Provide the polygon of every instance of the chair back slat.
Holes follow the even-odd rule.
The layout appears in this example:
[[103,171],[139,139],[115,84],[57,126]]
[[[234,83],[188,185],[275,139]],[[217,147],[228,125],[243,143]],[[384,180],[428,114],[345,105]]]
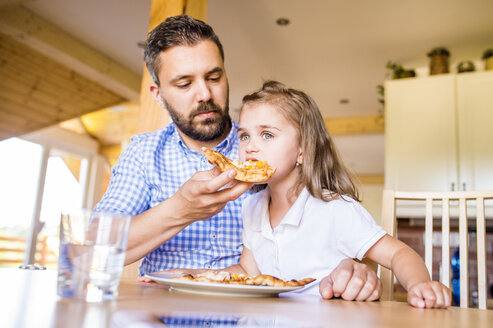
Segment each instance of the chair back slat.
[[[390,218],[382,222],[382,226],[385,231],[391,236],[395,236],[396,232],[396,210],[395,212],[396,203],[395,194],[393,190],[384,190],[383,194],[383,198],[382,217]],[[383,290],[381,298],[382,300],[387,301],[392,300],[393,292],[393,275],[392,271],[384,267],[379,266],[379,272],[382,284],[383,284]]]
[[[469,286],[468,253],[469,244],[468,235],[467,200],[476,201],[477,260],[478,286],[478,307],[486,310],[487,284],[486,256],[485,199],[493,199],[493,191],[466,191],[444,192],[408,192],[389,190],[384,190],[383,196],[382,219],[382,227],[392,236],[396,235],[397,224],[396,220],[397,200],[416,200],[424,202],[425,208],[425,264],[432,278],[433,248],[433,201],[441,205],[442,209],[441,231],[442,235],[442,247],[441,282],[450,288],[451,271],[450,266],[450,225],[451,201],[459,201],[459,245],[460,253],[459,257],[460,271],[460,307],[469,307]],[[380,277],[383,285],[382,300],[393,300],[394,279],[392,271],[379,266]]]
[[[460,277],[469,277],[468,270],[468,233],[467,216],[466,199],[462,197],[459,201],[459,244],[460,250],[460,258],[459,262],[460,264]],[[460,307],[467,308],[469,301],[468,279],[460,279]]]
[[450,210],[450,202],[448,198],[443,198],[442,201],[442,264],[441,268],[442,272],[442,283],[446,286],[450,288],[450,247]]
[[383,217],[390,218],[382,222],[382,226],[391,236],[395,236],[396,232],[396,209],[395,211],[396,204],[396,200],[394,191],[390,190],[385,190],[383,194],[383,204],[382,213]]
[[433,242],[432,238],[433,234],[433,205],[432,198],[426,198],[426,205],[425,228],[425,264],[431,277],[433,270],[432,266],[433,260],[432,254],[433,248]]
[[480,197],[476,199],[476,208],[477,217],[476,215],[477,235],[477,262],[478,284],[478,304],[479,308],[486,308],[486,300],[487,280],[486,260],[485,226],[485,219],[484,198]]

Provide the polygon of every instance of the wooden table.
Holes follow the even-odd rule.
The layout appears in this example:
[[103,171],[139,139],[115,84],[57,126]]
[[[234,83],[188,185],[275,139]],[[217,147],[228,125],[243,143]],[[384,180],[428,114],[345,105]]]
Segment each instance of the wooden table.
[[117,301],[94,304],[71,300],[59,300],[56,294],[56,271],[33,271],[17,269],[0,269],[0,327],[125,327],[126,324],[140,320],[136,317],[144,316],[150,327],[164,327],[163,320],[172,323],[184,319],[182,327],[188,322],[195,325],[209,323],[213,326],[224,322],[227,326],[242,325],[250,327],[260,326],[275,327],[393,327],[405,328],[440,327],[493,327],[493,310],[464,309],[454,307],[444,310],[426,310],[413,308],[406,303],[394,302],[349,302],[338,300],[326,301],[314,296],[267,298],[250,298],[200,295],[182,293],[170,290],[164,285],[139,283],[129,280],[122,280]]

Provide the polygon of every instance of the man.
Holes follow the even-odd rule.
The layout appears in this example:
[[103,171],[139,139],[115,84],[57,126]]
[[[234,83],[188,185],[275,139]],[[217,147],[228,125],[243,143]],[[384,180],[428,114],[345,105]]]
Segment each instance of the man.
[[[220,172],[210,165],[200,151],[201,147],[213,148],[230,158],[238,158],[238,147],[237,124],[229,118],[229,88],[225,69],[223,48],[218,38],[210,26],[187,16],[170,17],[154,29],[147,38],[144,56],[147,68],[154,83],[149,89],[158,105],[169,112],[173,122],[162,130],[134,136],[131,143],[122,154],[114,170],[109,189],[95,209],[128,213],[134,216],[131,224],[127,249],[126,265],[143,257],[139,270],[139,276],[152,272],[176,268],[219,269],[238,263],[242,248],[241,235],[242,231],[241,206],[243,195],[253,184],[234,181],[235,171]],[[340,297],[350,300],[375,300],[381,295],[381,285],[374,272],[364,265],[351,261],[344,261],[327,277],[321,282],[320,288],[323,298]]]

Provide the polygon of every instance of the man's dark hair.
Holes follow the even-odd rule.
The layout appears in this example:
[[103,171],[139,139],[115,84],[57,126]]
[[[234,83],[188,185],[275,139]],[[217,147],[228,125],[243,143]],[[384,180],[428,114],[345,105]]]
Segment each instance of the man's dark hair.
[[144,55],[146,66],[153,81],[159,86],[160,82],[158,76],[160,65],[159,54],[163,51],[175,46],[192,46],[201,41],[210,40],[216,44],[224,62],[224,53],[222,45],[219,40],[212,27],[201,21],[185,15],[181,15],[168,18],[150,32],[146,41]]

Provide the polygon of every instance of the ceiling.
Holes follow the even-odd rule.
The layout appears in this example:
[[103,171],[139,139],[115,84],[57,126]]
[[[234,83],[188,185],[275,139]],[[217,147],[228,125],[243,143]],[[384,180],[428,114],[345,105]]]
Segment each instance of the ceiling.
[[126,99],[86,77],[73,71],[54,60],[45,57],[35,50],[0,33],[0,141],[13,135],[18,135],[37,130],[53,124],[109,106],[121,103]]
[[[317,101],[324,118],[378,115],[383,110],[378,102],[376,86],[388,78],[385,65],[388,60],[403,64],[406,68],[416,68],[418,76],[427,74],[427,52],[437,46],[447,47],[451,53],[451,71],[455,72],[456,63],[463,60],[473,60],[482,69],[481,55],[485,49],[493,47],[493,1],[479,0],[408,0],[404,1],[376,0],[369,1],[359,0],[338,1],[332,0],[257,0],[253,1],[233,0],[208,0],[207,21],[213,27],[223,43],[226,56],[225,62],[231,89],[230,106],[235,118],[243,95],[257,89],[265,79],[277,79],[292,87],[304,90]],[[16,1],[0,0],[0,4],[7,2],[17,2],[138,75],[142,72],[142,50],[137,43],[144,41],[148,26],[150,7],[150,0],[44,0]],[[347,164],[360,174],[383,174],[384,135],[362,136],[336,137],[336,142]],[[291,21],[287,26],[278,26],[275,21],[283,16]]]

